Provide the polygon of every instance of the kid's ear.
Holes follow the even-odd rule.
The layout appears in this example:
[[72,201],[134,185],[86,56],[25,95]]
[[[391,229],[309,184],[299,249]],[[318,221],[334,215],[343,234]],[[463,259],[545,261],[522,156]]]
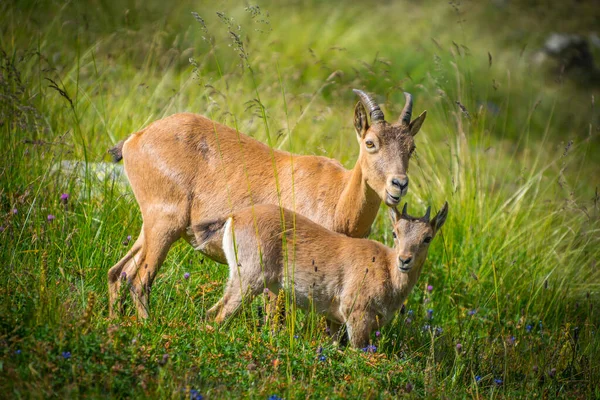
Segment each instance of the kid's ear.
[[449,203],[445,202],[442,208],[430,222],[432,228],[435,234],[439,231],[444,224],[446,220],[448,211],[448,204]]
[[427,111],[423,111],[416,119],[411,122],[410,121],[409,128],[410,134],[411,136],[415,136],[419,131],[426,117],[427,113]]
[[362,139],[365,135],[369,127],[366,110],[362,103],[363,102],[358,101],[355,107],[354,114],[354,123],[355,129],[359,139]]

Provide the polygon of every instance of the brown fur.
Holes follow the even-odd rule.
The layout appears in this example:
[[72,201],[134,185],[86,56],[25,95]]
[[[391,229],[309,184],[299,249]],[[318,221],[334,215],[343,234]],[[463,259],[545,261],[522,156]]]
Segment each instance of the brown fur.
[[[181,238],[191,241],[188,228],[203,221],[217,220],[236,210],[255,204],[277,204],[295,211],[332,230],[354,237],[361,237],[367,234],[376,215],[382,198],[389,205],[394,205],[407,190],[390,186],[391,178],[398,177],[405,180],[410,154],[414,145],[413,139],[425,117],[425,112],[408,126],[383,122],[368,126],[365,108],[359,105],[355,111],[365,115],[356,131],[361,148],[359,158],[354,169],[347,171],[337,161],[323,157],[298,155],[272,149],[264,144],[234,130],[199,115],[186,113],[176,114],[153,123],[141,131],[131,135],[122,146],[124,167],[142,214],[143,223],[141,232],[129,253],[108,272],[110,314],[114,315],[113,305],[117,299],[123,273],[131,285],[131,292],[140,317],[147,317],[150,287],[172,244]],[[207,246],[203,252],[208,256],[224,264],[225,258],[219,247]],[[378,152],[370,153],[365,150],[366,139],[377,141]],[[275,168],[279,185],[278,192],[275,177]],[[388,193],[396,197],[392,203]]]
[[[373,240],[352,238],[330,231],[302,216],[272,205],[260,205],[234,212],[223,227],[222,245],[228,260],[230,272],[224,295],[208,314],[216,315],[215,322],[222,322],[236,311],[244,301],[249,302],[266,288],[275,293],[282,288],[293,287],[297,305],[304,309],[312,307],[328,319],[336,337],[341,324],[346,324],[350,342],[355,348],[367,345],[371,331],[389,321],[400,307],[417,281],[428,252],[429,242],[444,224],[447,213],[447,203],[431,221],[427,218],[415,218],[395,212],[391,214],[395,236],[395,245],[393,250]],[[205,233],[202,226],[195,226],[194,233],[203,237]]]

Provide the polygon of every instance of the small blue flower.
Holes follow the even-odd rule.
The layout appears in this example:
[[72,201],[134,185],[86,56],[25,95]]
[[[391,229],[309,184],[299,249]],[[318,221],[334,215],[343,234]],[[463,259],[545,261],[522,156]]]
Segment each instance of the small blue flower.
[[325,355],[321,355],[320,357],[319,355],[319,361],[324,362],[326,360],[326,356]]
[[272,395],[268,397],[268,400],[282,400],[282,398],[276,395]]
[[292,336],[295,338],[293,339],[297,339],[300,337],[297,335]]
[[16,355],[20,355],[22,351],[19,349],[18,348],[15,352]]
[[317,353],[320,354],[322,354],[323,350],[322,346],[319,346],[318,350],[317,348]]
[[203,396],[199,393],[199,391],[195,389],[191,389],[190,392],[190,400],[203,400]]
[[62,352],[62,357],[65,359],[70,359],[71,357],[71,352],[67,351],[66,352]]
[[422,331],[427,332],[425,331],[429,331],[431,327],[429,327],[431,326],[427,324],[422,327]]
[[183,276],[185,280],[186,280],[190,278],[190,274],[191,273],[187,272],[183,274],[185,275]]
[[476,376],[475,377],[476,382],[479,382],[481,380],[481,376],[478,375]]
[[432,309],[428,309],[427,312],[427,316],[430,320],[431,319],[433,318],[433,314],[434,310]]
[[471,316],[475,315],[477,311],[474,309],[468,311],[468,315]]
[[532,325],[528,324],[526,327],[527,332],[530,333],[532,331],[533,327]]
[[494,381],[497,386],[501,386],[503,382],[503,380],[498,378],[494,379]]
[[411,309],[409,309],[407,314],[410,316],[413,316],[414,315],[414,311]]
[[436,336],[440,336],[443,332],[443,329],[440,327],[435,327],[435,332]]
[[371,345],[371,344],[363,348],[362,349],[363,352],[367,352],[372,353],[376,352],[377,348],[375,345]]

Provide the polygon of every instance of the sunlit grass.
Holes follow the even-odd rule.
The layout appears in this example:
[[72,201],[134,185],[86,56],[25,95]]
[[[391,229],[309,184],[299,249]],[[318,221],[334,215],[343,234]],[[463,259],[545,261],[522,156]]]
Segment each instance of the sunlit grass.
[[[598,394],[598,330],[599,256],[597,122],[590,94],[564,85],[542,85],[543,78],[530,72],[526,57],[509,48],[490,48],[472,20],[454,24],[456,10],[443,3],[407,8],[400,5],[382,5],[385,15],[401,15],[411,26],[383,21],[365,5],[331,10],[328,5],[292,6],[261,5],[260,14],[231,4],[214,7],[180,4],[165,15],[154,2],[144,11],[126,11],[115,3],[92,3],[88,11],[80,4],[48,5],[48,19],[33,24],[33,8],[3,6],[3,120],[0,259],[5,269],[2,279],[0,387],[14,397],[101,396],[179,397],[196,390],[211,397],[388,397],[411,391],[421,396],[528,396],[552,393],[564,397],[594,397]],[[447,200],[451,208],[441,236],[434,241],[424,273],[401,315],[372,339],[378,350],[374,354],[331,346],[320,317],[296,311],[281,329],[263,325],[260,300],[221,330],[204,319],[205,312],[221,295],[228,267],[210,262],[181,242],[172,249],[153,287],[150,322],[140,323],[131,312],[116,323],[107,320],[107,271],[127,250],[140,229],[141,219],[131,192],[119,180],[97,179],[93,163],[107,160],[108,147],[152,121],[179,111],[197,112],[245,132],[275,148],[336,158],[350,169],[359,153],[351,123],[355,86],[376,93],[389,119],[399,115],[403,89],[415,95],[415,111],[428,110],[428,120],[416,138],[417,150],[410,166],[409,209],[417,214],[431,204],[435,211]],[[370,237],[391,245],[389,225],[382,207]],[[55,171],[63,160],[88,160],[89,169]],[[240,35],[247,58],[243,60],[231,39],[228,28]],[[190,12],[196,10],[206,23],[204,28]]]

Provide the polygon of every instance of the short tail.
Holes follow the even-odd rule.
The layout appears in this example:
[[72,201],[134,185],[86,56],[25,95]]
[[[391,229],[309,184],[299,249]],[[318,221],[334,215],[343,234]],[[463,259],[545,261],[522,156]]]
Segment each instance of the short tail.
[[197,249],[201,249],[210,241],[216,239],[215,235],[221,231],[227,220],[227,218],[221,218],[215,220],[207,221],[193,226],[189,229],[189,233],[193,235],[192,246]]
[[115,146],[108,150],[108,153],[111,154],[112,159],[113,163],[117,163],[123,159],[123,154],[122,152],[125,141],[125,139],[120,141],[115,145]]

